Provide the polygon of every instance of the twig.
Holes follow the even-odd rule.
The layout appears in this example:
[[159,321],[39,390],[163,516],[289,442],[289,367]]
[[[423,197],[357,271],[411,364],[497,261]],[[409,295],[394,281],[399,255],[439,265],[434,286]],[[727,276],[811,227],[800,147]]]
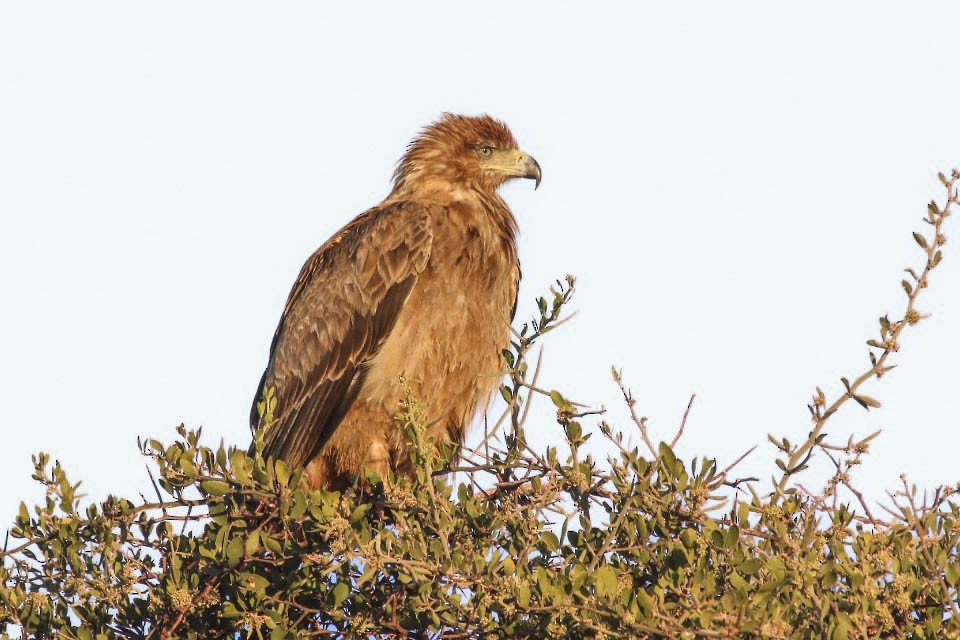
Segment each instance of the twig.
[[165,517],[167,514],[166,506],[163,505],[164,501],[158,486],[149,465],[145,465],[148,476],[155,491],[158,501],[161,505],[161,510]]
[[720,472],[720,475],[723,476],[727,475],[732,469],[757,449],[758,445],[754,445],[747,450],[736,459],[732,462]]
[[775,493],[782,494],[791,475],[804,465],[820,442],[822,433],[827,420],[833,415],[851,398],[866,407],[870,406],[869,400],[858,395],[857,391],[868,379],[881,377],[893,367],[885,364],[890,355],[899,350],[899,337],[906,326],[914,324],[925,317],[914,308],[920,292],[927,286],[930,272],[938,265],[942,257],[940,249],[943,243],[942,226],[944,221],[951,213],[951,206],[958,203],[958,191],[953,187],[960,177],[960,172],[954,171],[950,179],[941,178],[948,194],[942,210],[933,201],[928,208],[928,216],[923,220],[933,227],[931,237],[927,238],[916,232],[914,237],[926,254],[926,262],[921,274],[915,277],[915,285],[911,285],[904,279],[903,285],[908,297],[907,305],[901,320],[891,322],[884,317],[881,321],[882,344],[871,340],[870,345],[884,350],[878,357],[871,351],[871,368],[850,383],[846,378],[841,379],[847,391],[840,396],[827,408],[823,408],[824,401],[822,392],[818,391],[818,397],[810,407],[815,424],[806,441],[790,453],[786,468],[775,488]]
[[[541,369],[543,354],[543,349],[542,346],[538,352],[537,361],[535,367],[533,376],[531,380],[531,390],[536,385]],[[529,393],[526,399],[526,404],[520,419],[520,425],[526,424],[527,419],[532,403],[533,395]]]
[[694,392],[691,396],[682,418],[680,426],[676,434],[670,444],[670,448],[674,448],[683,434],[686,424],[689,415],[694,401],[697,395]]
[[631,420],[638,428],[645,444],[653,457],[655,458],[659,455],[657,450],[649,439],[645,422],[645,418],[638,417],[635,408],[635,401],[631,393],[626,387],[622,379],[622,373],[615,368],[612,368],[612,374],[622,393],[629,410]]

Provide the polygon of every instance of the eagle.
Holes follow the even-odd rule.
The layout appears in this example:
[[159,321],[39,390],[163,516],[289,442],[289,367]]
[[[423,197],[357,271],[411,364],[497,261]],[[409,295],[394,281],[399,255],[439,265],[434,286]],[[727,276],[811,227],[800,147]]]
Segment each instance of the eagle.
[[288,297],[270,347],[269,358],[251,409],[251,428],[263,427],[263,457],[282,460],[291,467],[303,467],[310,487],[342,491],[365,467],[386,479],[388,472],[412,476],[409,443],[397,416],[408,393],[422,401],[427,435],[439,444],[462,445],[468,425],[491,398],[503,371],[501,351],[508,345],[521,274],[516,243],[517,222],[497,188],[515,177],[541,181],[541,168],[534,158],[520,149],[506,124],[485,114],[477,117],[445,114],[411,141],[394,171],[392,192],[381,203],[357,216],[326,241],[305,263]]

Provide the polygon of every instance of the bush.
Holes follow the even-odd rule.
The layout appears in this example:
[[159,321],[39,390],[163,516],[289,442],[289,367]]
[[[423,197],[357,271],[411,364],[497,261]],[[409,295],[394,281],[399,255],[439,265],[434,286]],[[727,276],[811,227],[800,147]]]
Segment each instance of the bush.
[[[865,381],[885,375],[902,331],[923,319],[914,304],[942,257],[943,223],[958,200],[956,171],[943,181],[947,200],[928,206],[926,234],[914,233],[925,263],[902,282],[908,301],[900,319],[880,318],[879,337],[869,341],[871,366],[831,402],[818,388],[809,406],[813,427],[803,444],[770,436],[780,453],[778,479],[764,489],[753,479],[737,479],[713,460],[679,461],[668,443],[653,443],[616,371],[644,448],[630,448],[609,424],[585,425],[592,412],[536,384],[539,362],[531,371],[527,357],[532,345],[563,322],[562,313],[574,290],[572,277],[538,302],[540,316],[521,328],[505,358],[510,371],[501,391],[508,407],[499,421],[456,467],[424,437],[417,400],[409,397],[399,415],[414,445],[415,479],[367,477],[342,494],[307,489],[300,471],[235,448],[203,446],[200,432],[179,427],[176,442],[143,441],[140,450],[156,464],[156,501],[115,497],[83,507],[64,470],[42,453],[35,458],[36,479],[48,488],[46,504],[21,508],[1,557],[0,619],[27,638],[113,638],[506,637],[769,638],[935,638],[960,636],[958,539],[960,522],[954,488],[940,488],[921,505],[907,485],[878,518],[851,482],[849,474],[867,452],[873,435],[837,444],[825,440],[824,425],[844,404],[879,405],[859,391]],[[524,435],[530,393],[549,394],[566,441],[562,447],[531,450]],[[829,457],[837,469],[819,493],[806,491],[797,480],[814,454]],[[585,451],[584,443],[599,431],[616,452],[603,462]],[[856,498],[855,508],[841,502],[840,492]]]

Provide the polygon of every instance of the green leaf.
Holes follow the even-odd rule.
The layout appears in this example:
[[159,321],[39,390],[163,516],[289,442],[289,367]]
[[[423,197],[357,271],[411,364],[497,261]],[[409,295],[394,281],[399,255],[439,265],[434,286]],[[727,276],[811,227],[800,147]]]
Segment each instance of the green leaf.
[[281,460],[277,460],[275,464],[275,474],[278,482],[281,486],[285,487],[289,485],[291,471],[287,464]]
[[529,585],[525,582],[518,586],[516,599],[519,606],[525,608],[529,605],[531,594]]
[[664,461],[668,469],[673,469],[676,467],[677,459],[671,448],[665,442],[661,442],[658,449],[660,458]]
[[549,551],[556,551],[559,547],[559,540],[555,534],[549,531],[544,531],[541,536],[541,541],[544,545]]
[[616,595],[618,588],[617,577],[615,571],[609,565],[604,565],[595,572],[595,578],[596,592],[599,597],[604,597]]
[[561,409],[566,409],[571,406],[568,400],[558,391],[553,390],[548,393],[551,399],[555,406]]
[[764,563],[758,558],[749,558],[739,565],[739,570],[746,575],[751,575],[757,572]]
[[246,556],[254,556],[260,547],[260,535],[259,531],[254,531],[247,537],[244,550]]
[[250,593],[254,594],[260,597],[264,597],[268,588],[270,587],[270,581],[264,577],[250,572],[243,572],[238,576],[240,584]]
[[717,547],[721,549],[725,547],[725,542],[723,533],[719,529],[715,529],[710,532],[711,542]]
[[222,496],[226,494],[230,491],[230,484],[227,482],[219,480],[205,480],[200,483],[201,490],[207,494],[213,496]]
[[270,636],[270,640],[291,640],[297,637],[293,634],[292,634],[285,629],[279,626],[277,626],[271,631]]
[[277,540],[261,532],[260,535],[261,541],[264,547],[265,547],[273,553],[278,555],[282,553],[282,547],[281,543]]
[[372,505],[368,503],[357,506],[352,512],[349,520],[352,525],[356,526],[363,522],[365,516],[372,506]]
[[338,606],[347,599],[350,593],[350,586],[345,582],[340,580],[334,587],[332,591],[334,606]]
[[730,573],[728,578],[731,586],[735,589],[741,591],[745,591],[748,589],[749,585],[747,581],[735,571]]
[[363,572],[361,576],[356,582],[356,586],[358,589],[366,583],[372,579],[378,574],[378,570],[376,566],[368,563]]
[[227,545],[226,550],[227,559],[231,565],[235,565],[242,559],[244,551],[244,546],[243,539],[238,536],[230,539]]
[[298,519],[306,512],[307,506],[306,497],[302,489],[297,489],[293,495],[292,504],[289,514],[291,518]]
[[644,616],[649,616],[652,614],[654,605],[653,601],[645,590],[641,589],[636,592],[636,601]]
[[841,612],[838,616],[836,621],[836,625],[830,636],[831,640],[848,640],[849,634],[851,627],[851,622],[849,618],[846,614]]
[[740,538],[740,531],[738,525],[733,525],[724,533],[724,547],[730,549],[736,545]]
[[960,565],[950,562],[945,566],[945,574],[947,582],[952,586],[957,586],[960,581]]

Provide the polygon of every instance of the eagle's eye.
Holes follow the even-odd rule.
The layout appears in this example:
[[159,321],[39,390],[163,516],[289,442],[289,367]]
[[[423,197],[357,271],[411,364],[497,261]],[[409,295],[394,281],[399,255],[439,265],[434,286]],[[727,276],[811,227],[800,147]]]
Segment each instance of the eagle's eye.
[[480,158],[488,158],[492,156],[493,152],[493,148],[488,145],[480,145],[476,147],[477,153]]

